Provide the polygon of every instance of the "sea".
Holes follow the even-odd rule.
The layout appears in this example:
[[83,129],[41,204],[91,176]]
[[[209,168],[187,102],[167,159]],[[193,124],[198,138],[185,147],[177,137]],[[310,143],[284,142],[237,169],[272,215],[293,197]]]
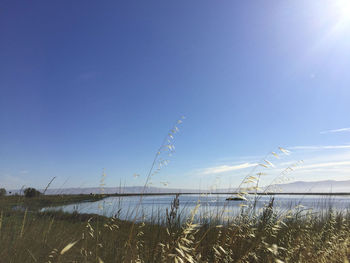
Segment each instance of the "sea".
[[229,201],[225,199],[233,196],[219,194],[215,195],[209,194],[193,194],[187,195],[183,194],[178,196],[178,201],[175,195],[143,196],[129,196],[107,197],[101,200],[93,202],[83,202],[56,207],[49,207],[42,209],[42,211],[55,210],[71,213],[75,213],[96,214],[108,217],[114,217],[124,220],[153,222],[161,224],[165,222],[167,213],[169,215],[171,211],[176,212],[176,216],[182,220],[187,220],[191,218],[197,222],[220,221],[229,221],[240,215],[256,216],[262,213],[268,207],[272,207],[277,217],[289,214],[297,213],[301,215],[310,214],[318,216],[326,215],[330,211],[337,213],[346,213],[350,211],[350,195],[275,195],[271,196],[259,195],[250,195],[246,196],[247,200],[239,201]]

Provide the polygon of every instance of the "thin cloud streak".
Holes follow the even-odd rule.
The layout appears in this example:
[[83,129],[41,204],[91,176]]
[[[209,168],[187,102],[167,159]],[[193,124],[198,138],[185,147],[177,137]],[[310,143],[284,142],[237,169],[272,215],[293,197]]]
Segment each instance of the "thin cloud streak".
[[350,166],[350,161],[340,161],[338,162],[317,163],[308,165],[304,165],[302,168],[302,170],[305,169],[313,169],[318,168],[333,167],[346,166]]
[[350,149],[350,145],[327,145],[325,146],[299,146],[289,147],[289,149],[298,150],[316,150],[333,149]]
[[202,175],[215,174],[222,173],[239,170],[244,169],[255,166],[258,164],[256,163],[242,163],[244,164],[234,165],[224,165],[212,167],[206,168],[200,171],[199,173]]
[[320,134],[334,133],[343,132],[350,132],[350,127],[346,128],[336,129],[331,130],[321,131]]

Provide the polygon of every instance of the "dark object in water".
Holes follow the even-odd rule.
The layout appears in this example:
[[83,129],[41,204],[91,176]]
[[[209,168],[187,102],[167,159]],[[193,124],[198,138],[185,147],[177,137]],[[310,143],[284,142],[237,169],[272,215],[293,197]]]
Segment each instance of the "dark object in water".
[[225,199],[227,200],[225,201],[243,201],[246,200],[240,197],[229,197]]

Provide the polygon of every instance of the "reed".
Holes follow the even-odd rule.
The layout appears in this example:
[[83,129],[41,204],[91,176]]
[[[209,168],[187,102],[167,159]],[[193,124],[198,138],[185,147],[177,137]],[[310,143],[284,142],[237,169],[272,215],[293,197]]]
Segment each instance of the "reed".
[[[0,262],[125,262],[306,262],[346,262],[350,254],[350,212],[338,212],[331,209],[321,214],[299,208],[281,214],[274,207],[273,198],[262,212],[253,216],[247,209],[243,211],[226,222],[219,225],[214,222],[198,223],[195,218],[196,211],[188,218],[182,218],[177,209],[169,203],[168,219],[154,217],[154,221],[146,222],[134,222],[94,215],[84,215],[59,212],[28,212],[24,221],[25,212],[3,212],[0,242]],[[130,229],[134,228],[134,235],[130,238]],[[130,241],[130,247],[126,251],[125,244]],[[16,238],[16,234],[21,233],[21,238]]]
[[[84,201],[98,201],[105,197],[104,190],[104,170],[100,183],[101,195],[87,195],[65,196],[61,195],[33,197],[29,200],[20,196],[0,196],[0,262],[45,262],[49,263],[60,262],[131,262],[144,263],[149,262],[204,263],[235,262],[244,263],[273,262],[277,263],[290,262],[305,262],[309,263],[330,262],[349,262],[350,252],[350,210],[338,211],[331,208],[321,212],[306,210],[298,206],[282,212],[275,207],[275,201],[272,197],[261,211],[257,211],[258,190],[261,177],[265,174],[264,169],[274,168],[273,159],[290,154],[285,148],[279,148],[279,152],[271,152],[243,179],[238,196],[247,201],[247,205],[241,207],[240,212],[227,218],[224,214],[226,208],[214,212],[208,217],[200,211],[200,202],[196,205],[188,217],[179,207],[179,198],[177,194],[164,212],[158,210],[148,219],[139,220],[142,199],[130,214],[130,220],[123,220],[119,217],[122,207],[120,203],[116,204],[114,216],[108,217],[94,214],[67,213],[60,211],[41,211],[42,207],[56,206]],[[174,153],[173,138],[182,120],[181,118],[170,131],[156,154],[146,178],[144,191],[153,178],[168,161],[164,156]],[[287,175],[302,162],[297,162],[284,170],[273,182],[286,179]]]

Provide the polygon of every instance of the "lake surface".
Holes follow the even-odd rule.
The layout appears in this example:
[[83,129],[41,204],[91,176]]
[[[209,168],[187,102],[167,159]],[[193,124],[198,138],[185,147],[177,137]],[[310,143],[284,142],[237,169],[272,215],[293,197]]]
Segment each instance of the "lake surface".
[[[170,206],[174,199],[175,195],[167,196],[137,196],[115,197],[109,197],[99,201],[93,202],[86,202],[51,208],[46,208],[42,210],[61,210],[65,212],[91,213],[98,214],[110,217],[115,216],[121,219],[141,221],[139,220],[154,221],[160,223],[165,217],[166,209],[170,210]],[[225,201],[229,195],[179,195],[179,212],[183,219],[188,218],[199,203],[199,206],[196,215],[197,220],[215,219],[219,216],[221,220],[225,220],[240,213],[241,209],[246,209],[245,206],[251,206],[254,202],[253,196],[247,201]],[[274,202],[274,207],[279,214],[286,213],[291,210],[305,211],[311,209],[316,213],[322,213],[326,211],[330,208],[337,211],[350,211],[350,196],[332,196],[310,195],[276,195]],[[256,213],[261,212],[264,207],[269,203],[271,196],[259,196],[256,205]]]

